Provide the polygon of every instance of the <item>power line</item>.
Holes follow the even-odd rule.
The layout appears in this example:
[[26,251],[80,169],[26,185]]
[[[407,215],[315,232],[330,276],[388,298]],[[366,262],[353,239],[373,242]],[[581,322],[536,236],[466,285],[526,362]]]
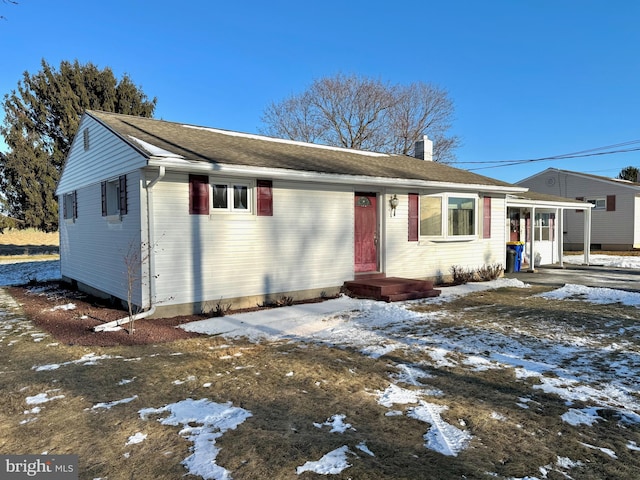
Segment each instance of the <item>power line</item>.
[[631,152],[640,151],[640,147],[626,148],[619,148],[633,145],[640,144],[640,139],[626,142],[564,154],[530,159],[510,160],[480,161],[470,161],[456,162],[456,164],[495,164],[482,167],[473,168],[469,169],[470,171],[509,166],[546,161],[570,159],[577,158],[581,158]]

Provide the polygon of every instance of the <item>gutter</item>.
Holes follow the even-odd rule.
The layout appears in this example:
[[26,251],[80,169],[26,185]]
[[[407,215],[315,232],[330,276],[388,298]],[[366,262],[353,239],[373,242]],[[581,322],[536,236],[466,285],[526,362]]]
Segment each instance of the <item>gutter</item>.
[[151,316],[156,312],[156,306],[152,304],[155,297],[155,276],[153,273],[155,270],[155,259],[153,251],[154,242],[153,241],[153,215],[152,188],[165,177],[166,171],[164,166],[160,166],[158,170],[158,175],[144,187],[147,191],[147,256],[149,263],[149,306],[148,310],[139,313],[131,317],[127,316],[120,319],[109,322],[96,326],[93,330],[97,332],[102,331]]
[[319,183],[331,183],[351,185],[357,184],[362,185],[413,188],[428,188],[451,189],[466,191],[500,192],[517,194],[528,192],[528,188],[514,185],[468,184],[451,182],[433,181],[413,179],[328,173],[313,171],[304,171],[275,168],[221,164],[215,164],[199,161],[193,161],[172,157],[151,157],[147,163],[151,166],[164,166],[190,172],[203,174],[210,173],[264,177],[283,180],[292,180]]

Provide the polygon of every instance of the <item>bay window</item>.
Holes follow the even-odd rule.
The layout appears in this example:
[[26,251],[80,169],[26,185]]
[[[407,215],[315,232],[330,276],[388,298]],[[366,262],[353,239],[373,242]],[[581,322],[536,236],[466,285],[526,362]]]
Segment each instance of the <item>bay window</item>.
[[470,236],[475,235],[475,198],[453,197],[448,197],[448,236]]
[[457,239],[472,238],[476,236],[477,228],[477,197],[453,194],[439,194],[437,195],[421,195],[420,200],[420,236],[445,239]]

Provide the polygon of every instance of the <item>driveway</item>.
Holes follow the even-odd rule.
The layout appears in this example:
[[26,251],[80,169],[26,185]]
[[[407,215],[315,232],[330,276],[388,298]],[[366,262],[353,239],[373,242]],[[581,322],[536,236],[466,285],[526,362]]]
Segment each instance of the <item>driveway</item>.
[[505,278],[519,279],[524,283],[554,286],[563,286],[567,284],[575,284],[593,287],[599,287],[617,289],[629,291],[640,292],[640,270],[597,266],[589,266],[565,265],[564,268],[551,266],[539,267],[533,272],[505,273]]

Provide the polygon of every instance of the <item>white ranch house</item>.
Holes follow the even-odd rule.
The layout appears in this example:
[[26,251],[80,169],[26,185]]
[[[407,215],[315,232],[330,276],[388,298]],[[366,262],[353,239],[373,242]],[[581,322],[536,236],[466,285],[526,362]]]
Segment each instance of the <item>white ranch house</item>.
[[[237,308],[260,304],[286,296],[297,300],[338,293],[344,283],[366,274],[436,280],[447,278],[453,265],[474,269],[488,264],[505,264],[507,242],[511,239],[508,208],[539,212],[569,208],[590,208],[588,203],[555,198],[533,199],[524,188],[430,161],[431,142],[425,138],[418,149],[422,158],[343,149],[132,116],[92,111],[84,113],[59,183],[61,271],[64,279],[87,291],[126,301],[130,294],[133,303],[154,317],[212,310],[219,301]],[[530,236],[540,245],[546,241],[561,260],[561,231],[555,225],[553,238]]]

